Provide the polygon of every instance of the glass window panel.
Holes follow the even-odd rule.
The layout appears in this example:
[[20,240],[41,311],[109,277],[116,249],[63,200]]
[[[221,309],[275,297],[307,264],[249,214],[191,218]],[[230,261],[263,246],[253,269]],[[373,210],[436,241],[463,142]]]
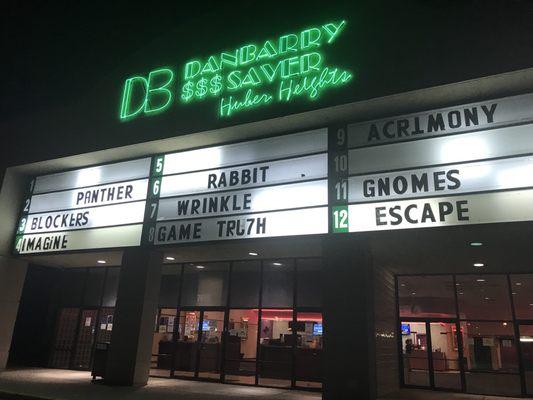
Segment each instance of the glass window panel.
[[263,268],[263,290],[262,303],[263,307],[293,307],[293,301],[294,279],[293,266],[294,264],[292,260],[276,260],[272,261],[265,261]]
[[199,359],[199,378],[216,379],[220,379],[220,375],[222,358],[222,334],[224,330],[224,322],[225,312],[221,311],[205,311],[203,315],[202,326],[202,330]]
[[186,264],[184,268],[182,292],[181,306],[225,306],[227,301],[227,286],[229,263],[204,263],[202,264]]
[[456,277],[460,319],[510,320],[512,317],[507,277],[504,275],[461,275]]
[[160,287],[159,298],[159,307],[177,307],[178,303],[179,291],[179,281],[181,273],[181,265],[172,264],[170,265],[163,265],[162,270]]
[[290,387],[292,376],[292,358],[293,338],[291,326],[292,326],[293,310],[266,309],[262,309],[260,329],[259,370],[259,384],[269,386]]
[[175,329],[176,319],[176,309],[168,308],[160,309],[152,343],[152,353],[150,375],[169,377],[172,364],[172,359],[175,346],[173,342],[173,333]]
[[320,307],[322,304],[322,259],[316,258],[311,259],[301,259],[297,260],[297,292],[296,301],[298,307]]
[[104,287],[104,292],[102,304],[105,307],[114,307],[116,303],[120,273],[120,267],[108,268],[106,280]]
[[398,292],[400,311],[400,317],[456,317],[455,298],[454,293],[453,280],[452,276],[402,276],[398,278]]
[[512,293],[516,316],[519,319],[526,319],[533,320],[533,274],[521,274],[519,275],[511,275],[511,287]]
[[90,268],[88,270],[87,277],[85,285],[84,294],[83,305],[88,306],[99,306],[101,301],[102,293],[103,286],[105,277],[105,268]]
[[225,378],[226,382],[246,384],[255,384],[257,344],[258,324],[258,309],[250,309],[244,310],[232,309],[229,314],[228,331],[225,354]]
[[181,311],[178,324],[176,348],[174,362],[175,374],[179,376],[184,376],[193,377],[195,374],[197,362],[198,342],[200,318],[200,311]]
[[436,388],[444,389],[461,390],[461,384],[459,350],[457,336],[457,328],[455,323],[435,322],[431,322],[430,326],[432,357],[434,376],[434,383]]
[[231,279],[230,307],[258,307],[259,303],[260,281],[261,267],[259,261],[239,261],[233,263]]
[[83,287],[86,274],[86,268],[71,268],[63,270],[61,278],[61,302],[63,306],[79,306],[82,301]]
[[520,343],[521,347],[527,391],[527,395],[533,395],[533,325],[520,325]]
[[296,385],[300,387],[311,388],[322,388],[322,363],[323,355],[322,351],[323,347],[323,321],[321,313],[305,312],[299,312],[297,315],[296,332],[297,336],[295,356],[295,371]]
[[429,386],[429,371],[427,335],[425,322],[417,322],[401,321],[403,362],[404,372],[404,382],[406,385],[425,386]]
[[511,396],[520,395],[520,381],[518,373],[518,356],[513,324],[508,322],[484,322],[466,321],[461,323],[461,329],[463,337],[463,352],[466,363],[465,367],[466,373],[466,384],[468,392]]

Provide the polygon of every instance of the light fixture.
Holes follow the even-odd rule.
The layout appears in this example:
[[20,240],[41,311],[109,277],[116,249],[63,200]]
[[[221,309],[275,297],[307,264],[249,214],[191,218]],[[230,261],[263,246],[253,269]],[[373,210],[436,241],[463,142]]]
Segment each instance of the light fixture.
[[251,256],[258,256],[258,253],[254,252],[249,252],[248,254]]
[[412,292],[411,295],[416,295],[416,292]]
[[515,284],[516,286],[520,286],[523,284],[520,282],[516,282]]
[[483,243],[481,242],[470,242],[470,246],[475,247],[479,247],[483,245]]
[[504,323],[501,325],[506,326],[508,325],[507,322],[502,322]]
[[512,295],[517,295],[517,293],[516,292],[512,292]]
[[482,278],[475,280],[478,282],[485,282],[485,279],[480,279]]
[[457,293],[460,295],[464,295],[464,293],[462,292]]
[[483,298],[486,300],[490,300],[490,298],[488,297]]
[[481,267],[484,267],[485,264],[483,263],[474,263],[473,266],[475,267],[479,267],[477,268]]
[[530,303],[529,306],[533,306],[533,303]]
[[402,283],[401,286],[404,287],[407,285],[404,283]]
[[196,268],[199,269],[203,269],[206,267],[202,265],[197,265]]
[[108,262],[105,260],[97,260],[97,263],[100,264],[105,264]]
[[525,342],[529,343],[533,342],[533,337],[521,337],[520,340],[520,342],[527,343]]
[[164,258],[169,261],[174,261],[175,259],[175,257],[168,256]]
[[282,266],[283,264],[279,262],[273,262],[272,264],[275,266]]

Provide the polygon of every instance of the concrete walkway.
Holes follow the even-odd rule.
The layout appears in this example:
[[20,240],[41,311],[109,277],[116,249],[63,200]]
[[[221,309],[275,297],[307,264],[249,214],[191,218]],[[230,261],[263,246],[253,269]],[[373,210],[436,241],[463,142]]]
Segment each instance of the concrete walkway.
[[0,372],[0,399],[18,398],[15,394],[23,397],[62,400],[119,400],[123,399],[134,400],[158,400],[162,399],[189,400],[240,400],[251,399],[264,400],[268,399],[279,400],[318,400],[322,398],[320,393],[307,392],[223,384],[160,378],[151,378],[148,385],[140,388],[124,387],[111,387],[100,384],[91,383],[90,373],[77,371],[52,369],[19,369]]
[[[91,378],[88,372],[52,369],[17,369],[0,372],[0,400],[50,399],[59,400],[163,400],[243,400],[247,399],[266,400],[321,400],[320,393],[287,390],[201,382],[175,379],[151,378],[148,385],[140,388],[124,387],[111,387],[100,384],[91,383]],[[508,397],[477,396],[457,393],[434,392],[425,390],[410,390],[404,389],[394,396],[386,397],[387,400],[512,400]]]

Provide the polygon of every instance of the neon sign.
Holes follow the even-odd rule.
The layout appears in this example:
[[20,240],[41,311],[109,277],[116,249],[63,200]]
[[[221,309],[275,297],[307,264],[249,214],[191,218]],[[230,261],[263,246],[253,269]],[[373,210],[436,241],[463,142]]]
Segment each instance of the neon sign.
[[318,99],[324,90],[346,84],[354,77],[352,72],[326,64],[325,48],[336,41],[346,26],[346,21],[342,20],[306,29],[296,33],[286,34],[260,44],[249,43],[234,49],[211,55],[204,59],[194,59],[187,62],[183,67],[179,82],[172,68],[159,68],[150,72],[147,77],[135,76],[129,78],[124,82],[120,110],[120,120],[127,120],[143,114],[148,116],[163,112],[174,103],[189,104],[210,99],[218,99],[217,111],[218,117],[230,117],[236,113],[246,110],[279,102],[289,102],[300,97],[306,97],[310,100]]

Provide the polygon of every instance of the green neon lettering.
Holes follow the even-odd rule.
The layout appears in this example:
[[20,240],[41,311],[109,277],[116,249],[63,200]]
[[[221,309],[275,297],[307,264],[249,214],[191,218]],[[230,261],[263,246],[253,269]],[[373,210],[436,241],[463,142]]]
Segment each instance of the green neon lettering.
[[294,52],[298,51],[297,44],[298,46],[298,36],[294,34],[290,34],[282,36],[281,36],[279,40],[279,54],[283,54],[288,52],[290,51],[294,51]]
[[303,75],[308,73],[314,70],[319,70],[322,62],[322,56],[317,52],[307,54],[303,55],[300,59],[300,73]]
[[258,60],[260,60],[264,58],[272,58],[276,56],[278,54],[272,42],[268,40],[264,43],[264,44],[262,48],[259,52],[256,58]]
[[173,71],[167,68],[162,68],[151,72],[150,73],[148,79],[148,86],[144,111],[147,114],[151,114],[160,112],[169,107],[173,99],[172,92],[168,87],[172,82],[174,77]]
[[264,64],[260,66],[260,68],[264,74],[267,78],[267,79],[270,83],[273,82],[280,67],[281,62],[277,62],[275,68],[273,68],[271,64]]
[[255,67],[251,67],[245,77],[242,83],[243,86],[247,86],[250,85],[255,86],[260,84],[261,80],[257,72]]
[[256,56],[257,48],[257,46],[253,44],[249,44],[251,45],[247,45],[240,48],[240,58],[239,60],[241,65],[244,65],[254,61]]
[[325,32],[328,37],[327,43],[332,43],[340,33],[341,29],[346,25],[346,21],[344,20],[337,24],[333,23],[329,23],[322,26]]
[[227,79],[228,83],[227,88],[230,90],[235,90],[241,87],[242,85],[241,71],[236,70],[238,71],[233,71],[229,73]]
[[[184,103],[203,100],[213,97],[219,97],[219,108],[218,112],[221,117],[228,117],[239,111],[270,104],[274,101],[290,101],[295,98],[302,97],[313,100],[319,97],[324,90],[345,84],[355,77],[350,71],[343,70],[327,64],[323,45],[335,43],[347,24],[346,20],[337,20],[275,37],[265,41],[260,45],[249,43],[228,51],[212,54],[206,58],[189,60],[183,67],[183,80],[178,88],[173,69],[165,68],[155,69],[147,77],[139,76],[131,77],[125,81],[122,90],[119,114],[120,120],[126,120],[141,114],[151,115],[169,108],[176,95]],[[180,94],[173,94],[179,90]]]
[[312,29],[308,29],[301,32],[301,49],[304,50],[314,46],[319,48],[320,44],[320,40],[322,33],[320,29],[316,28],[310,28]]
[[196,60],[192,60],[192,61],[186,63],[185,67],[184,78],[186,80],[192,79],[198,75],[201,71],[201,65],[200,61]]
[[[148,82],[144,77],[137,76],[127,79],[125,82],[121,101],[120,114],[120,119],[125,120],[130,119],[140,113],[144,109],[147,96],[147,92]],[[132,104],[134,97],[141,99],[138,103],[136,107],[132,107]],[[134,96],[133,90],[137,88],[142,94],[138,95],[140,96]]]
[[281,61],[281,78],[284,79],[289,78],[292,76],[298,75],[300,71],[300,58],[298,57],[292,57]]
[[229,67],[233,67],[233,68],[238,66],[238,54],[239,50],[235,50],[234,54],[231,54],[226,52],[222,52],[220,60],[221,68],[223,68],[225,64]]
[[220,65],[214,56],[210,56],[207,62],[202,69],[201,74],[206,74],[218,72],[220,69]]
[[219,111],[219,115],[222,117],[227,117],[231,116],[234,112],[239,111],[245,109],[249,109],[261,105],[270,103],[274,97],[271,95],[266,93],[260,94],[255,94],[252,89],[248,89],[243,100],[239,100],[234,98],[232,95],[227,98],[221,98],[220,102]]

